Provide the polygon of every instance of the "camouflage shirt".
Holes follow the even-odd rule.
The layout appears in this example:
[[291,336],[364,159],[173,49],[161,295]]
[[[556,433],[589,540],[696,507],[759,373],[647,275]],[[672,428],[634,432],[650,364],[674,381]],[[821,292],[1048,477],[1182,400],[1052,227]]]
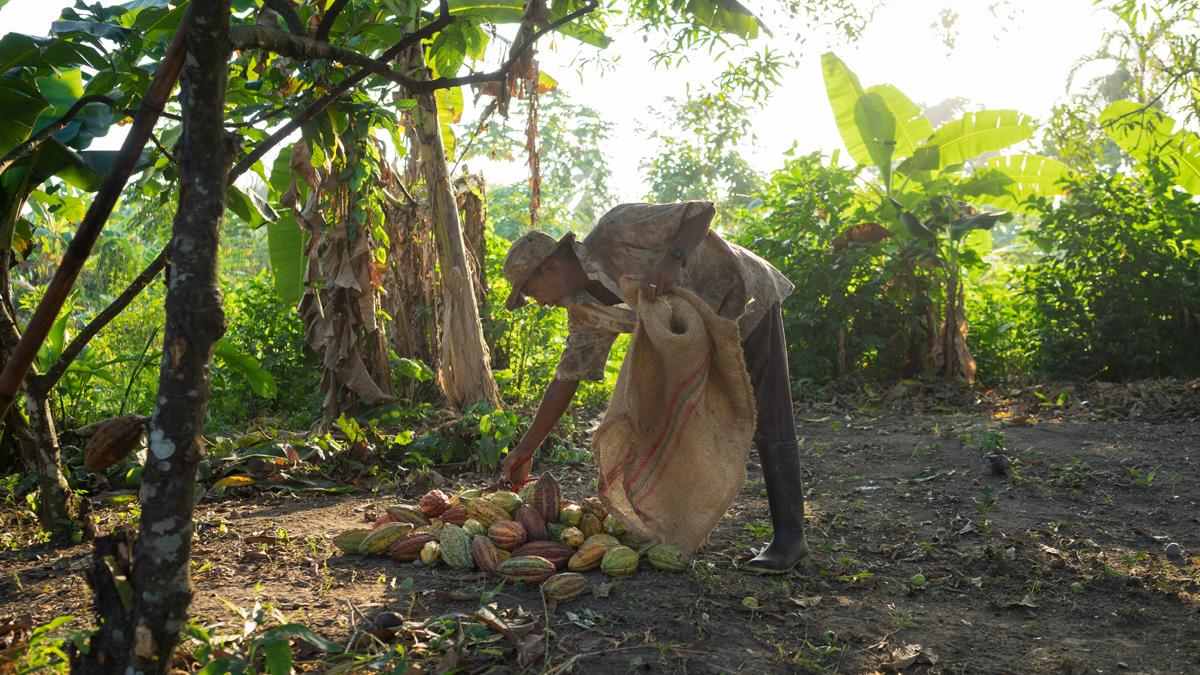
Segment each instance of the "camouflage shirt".
[[[622,204],[607,212],[583,241],[574,244],[574,250],[589,278],[599,282],[619,298],[625,300],[617,281],[624,275],[644,275],[660,260],[672,245],[682,221],[704,208],[708,202],[691,201],[671,204]],[[788,296],[795,287],[777,269],[747,249],[727,242],[711,229],[680,271],[678,285],[693,291],[721,316],[737,322],[742,335],[748,335],[757,325],[768,309]],[[554,378],[565,381],[601,380],[612,344],[620,333],[633,331],[635,314],[627,303],[611,306],[605,304],[585,291],[574,297],[568,305],[568,336]]]

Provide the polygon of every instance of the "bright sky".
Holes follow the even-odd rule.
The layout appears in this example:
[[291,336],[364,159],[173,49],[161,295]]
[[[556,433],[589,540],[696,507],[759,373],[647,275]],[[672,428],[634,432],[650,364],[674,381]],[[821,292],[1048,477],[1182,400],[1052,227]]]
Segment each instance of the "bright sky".
[[[785,74],[783,87],[751,118],[758,143],[746,153],[755,167],[766,172],[782,164],[784,151],[796,143],[800,151],[833,150],[842,147],[824,92],[819,55],[831,46],[867,86],[886,82],[897,86],[917,103],[934,104],[956,95],[988,108],[1014,108],[1041,120],[1064,94],[1069,70],[1081,57],[1098,49],[1102,32],[1114,24],[1106,12],[1096,9],[1092,0],[1008,0],[1000,3],[1003,20],[997,22],[987,10],[996,0],[886,0],[865,33],[854,45],[834,44],[825,35],[812,35],[801,47],[764,37],[758,45],[796,53],[799,65]],[[639,164],[654,147],[647,142],[648,130],[663,125],[651,112],[669,96],[683,97],[688,87],[708,83],[721,69],[704,54],[697,54],[689,63],[670,71],[652,68],[642,34],[628,30],[615,33],[608,53],[619,58],[616,68],[602,73],[585,67],[581,83],[572,76],[571,60],[581,52],[569,38],[558,38],[554,47],[539,52],[543,70],[556,77],[573,99],[596,109],[616,126],[607,152],[613,171],[615,187],[622,200],[639,200],[646,193]],[[0,10],[0,32],[21,32],[44,36],[64,3],[51,0],[12,0]],[[958,12],[956,46],[950,53],[932,28],[946,7]],[[492,184],[520,179],[524,165],[488,165],[481,167]],[[751,8],[767,5],[775,0],[743,0]],[[104,139],[98,147],[115,146],[117,139]]]

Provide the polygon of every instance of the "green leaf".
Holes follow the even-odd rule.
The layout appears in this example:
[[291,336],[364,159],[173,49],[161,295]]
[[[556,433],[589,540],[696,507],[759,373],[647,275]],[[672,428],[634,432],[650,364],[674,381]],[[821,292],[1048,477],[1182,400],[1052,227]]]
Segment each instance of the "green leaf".
[[[42,45],[50,41],[45,39],[17,33],[9,33],[0,38],[0,76],[37,58],[40,54]],[[8,107],[3,110],[14,110]]]
[[963,237],[962,244],[963,249],[971,251],[981,259],[985,257],[993,251],[993,239],[990,231],[985,229],[976,229],[970,231]]
[[280,151],[276,156],[271,168],[269,183],[272,197],[277,200],[288,190],[292,176],[290,162],[293,146],[289,145]]
[[55,107],[57,113],[62,114],[76,102],[83,94],[82,72],[77,68],[69,70],[60,71],[54,76],[43,76],[35,78],[39,91],[44,99]]
[[1057,160],[1039,155],[1013,155],[1004,157],[992,157],[987,164],[987,168],[995,171],[1008,178],[1011,182],[997,198],[989,201],[995,206],[1006,208],[1021,208],[1021,204],[1030,197],[1049,197],[1063,193],[1059,183],[1070,175],[1071,171],[1067,165]]
[[451,125],[458,122],[463,112],[463,96],[461,86],[450,89],[440,89],[435,92],[435,98],[445,154],[448,160],[452,160],[455,156],[455,136]]
[[275,289],[281,300],[290,305],[295,305],[301,299],[304,289],[303,282],[306,265],[304,251],[306,234],[299,225],[292,211],[286,209],[276,221],[267,224],[268,250]]
[[401,376],[415,380],[418,382],[425,382],[432,381],[435,375],[431,369],[421,361],[405,357],[399,359],[396,368],[397,373]]
[[39,372],[44,373],[57,362],[66,343],[66,328],[70,318],[70,307],[65,305],[60,314],[53,324],[45,340],[39,348],[36,357],[36,364]]
[[123,44],[139,34],[135,31],[118,25],[92,20],[73,20],[69,21],[56,21],[51,24],[51,35],[57,35],[75,33],[81,33]]
[[1176,120],[1157,110],[1149,109],[1133,101],[1120,101],[1112,103],[1101,115],[1099,121],[1106,134],[1123,150],[1139,162],[1161,161],[1173,171],[1175,182],[1193,195],[1200,194],[1200,136],[1188,130],[1174,131]]
[[878,94],[895,118],[895,146],[892,159],[903,159],[913,154],[932,133],[932,125],[922,112],[921,108],[913,102],[897,88],[892,85],[885,84],[871,86],[865,90],[865,94]]
[[1015,110],[986,110],[964,114],[961,118],[946,123],[934,131],[927,144],[939,146],[939,169],[961,164],[982,154],[999,150],[1029,138],[1035,130],[1033,119]]
[[230,186],[227,195],[227,208],[234,213],[252,228],[257,228],[265,223],[275,220],[278,216],[262,198],[254,190],[248,193],[234,186]]
[[979,197],[985,195],[991,197],[988,201],[995,203],[995,199],[1010,198],[1009,191],[1014,184],[1014,180],[1003,172],[992,168],[986,168],[974,172],[960,183],[959,189],[963,195]]
[[7,82],[0,79],[0,110],[4,111],[5,121],[0,126],[0,156],[6,154],[26,140],[32,132],[34,124],[43,111],[50,108],[41,97],[19,82]]
[[955,239],[961,238],[964,233],[974,230],[989,230],[998,223],[1012,220],[1012,213],[1007,211],[991,211],[974,214],[957,220],[951,224],[951,236]]
[[221,339],[214,346],[214,355],[220,358],[226,367],[238,372],[246,379],[254,393],[265,398],[274,398],[277,392],[276,383],[270,373],[266,371],[256,359],[249,355],[242,352],[234,345],[226,339]]
[[839,131],[850,157],[857,163],[863,165],[871,164],[873,159],[866,145],[861,132],[856,122],[856,112],[858,101],[865,94],[857,77],[832,51],[822,55],[822,68],[827,94]]
[[[479,23],[502,24],[513,24],[521,22],[524,12],[525,0],[452,0],[449,5],[451,15],[469,18]],[[613,40],[595,26],[573,21],[558,27],[556,31],[597,48],[606,48]],[[580,5],[579,0],[555,0],[551,5],[551,20],[556,20],[578,9]]]
[[866,93],[858,99],[855,106],[854,119],[871,160],[880,169],[883,184],[890,190],[891,178],[891,162],[895,145],[896,127],[896,120],[879,93]]
[[293,662],[290,641],[282,638],[264,642],[266,671],[272,675],[291,675]]
[[263,639],[282,638],[294,638],[303,640],[315,648],[328,653],[342,653],[346,648],[341,644],[327,640],[304,625],[298,624],[285,624],[266,631],[262,634]]
[[[556,31],[573,38],[585,44],[601,49],[608,47],[613,40],[603,32],[605,26],[593,15],[585,18],[590,19],[589,23],[581,23],[582,19],[570,22],[558,27]],[[583,4],[578,0],[554,0],[551,5],[551,19],[556,20],[578,9]]]
[[467,50],[467,41],[460,26],[457,22],[438,32],[428,47],[427,62],[432,65],[435,77],[452,77],[456,75],[465,58]]
[[689,0],[686,7],[687,11],[700,23],[719,32],[732,34],[747,40],[757,38],[760,24],[757,17],[737,0]]

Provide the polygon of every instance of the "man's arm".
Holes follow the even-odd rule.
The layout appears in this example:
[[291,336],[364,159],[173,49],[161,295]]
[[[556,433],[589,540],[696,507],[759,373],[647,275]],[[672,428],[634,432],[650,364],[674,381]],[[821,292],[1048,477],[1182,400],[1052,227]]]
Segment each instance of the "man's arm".
[[[690,256],[707,235],[715,213],[715,207],[710,203],[705,203],[702,210],[682,220],[674,238],[668,248],[668,252],[677,249],[681,249],[686,257]],[[685,262],[665,254],[662,259],[648,272],[643,281],[642,298],[651,302],[670,291],[677,281],[679,271]]]
[[546,390],[530,427],[517,444],[503,459],[501,467],[503,479],[514,485],[524,481],[528,478],[534,454],[565,412],[579,386],[579,382],[554,379]]

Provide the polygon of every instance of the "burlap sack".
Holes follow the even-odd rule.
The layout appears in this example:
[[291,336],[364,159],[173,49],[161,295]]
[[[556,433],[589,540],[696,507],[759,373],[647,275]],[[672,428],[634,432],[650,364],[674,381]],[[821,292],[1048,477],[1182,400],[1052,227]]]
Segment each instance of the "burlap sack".
[[593,437],[593,452],[600,470],[600,497],[610,513],[635,535],[648,541],[672,543],[688,554],[703,544],[746,481],[745,465],[755,426],[754,393],[745,367],[737,323],[718,316],[707,304],[683,288],[661,299],[637,306],[637,322],[609,407]]

